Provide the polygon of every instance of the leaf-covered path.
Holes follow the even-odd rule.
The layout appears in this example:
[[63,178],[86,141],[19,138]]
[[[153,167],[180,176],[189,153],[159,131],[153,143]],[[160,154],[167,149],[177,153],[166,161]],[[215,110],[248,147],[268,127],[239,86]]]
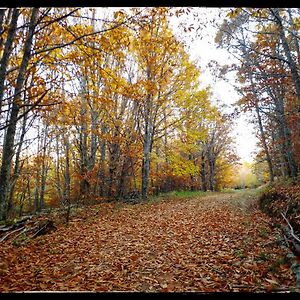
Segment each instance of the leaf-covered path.
[[1,270],[0,275],[0,291],[50,290],[121,291],[262,291],[274,289],[287,289],[295,286],[295,281],[291,269],[284,259],[286,254],[276,241],[279,232],[269,226],[269,219],[256,208],[253,192],[213,193],[205,197],[171,198],[160,201],[135,205],[106,204],[96,205],[84,210],[72,219],[68,227],[62,225],[53,233],[39,237],[18,248],[8,241],[0,245]]

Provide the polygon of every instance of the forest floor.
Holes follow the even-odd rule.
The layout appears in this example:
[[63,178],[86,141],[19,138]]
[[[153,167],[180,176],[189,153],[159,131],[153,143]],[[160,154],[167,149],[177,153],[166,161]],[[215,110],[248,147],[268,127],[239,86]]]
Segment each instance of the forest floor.
[[0,292],[9,291],[121,291],[166,292],[170,291],[185,292],[191,291],[204,292],[248,291],[252,292],[299,291],[295,286],[295,279],[286,255],[287,251],[278,242],[281,238],[279,229],[270,226],[270,218],[258,209],[255,190],[247,190],[227,193],[208,193],[204,195],[172,196],[159,197],[147,203],[136,204],[104,203],[80,209],[71,219],[68,226],[60,224],[54,232],[17,244],[8,239],[0,244]]

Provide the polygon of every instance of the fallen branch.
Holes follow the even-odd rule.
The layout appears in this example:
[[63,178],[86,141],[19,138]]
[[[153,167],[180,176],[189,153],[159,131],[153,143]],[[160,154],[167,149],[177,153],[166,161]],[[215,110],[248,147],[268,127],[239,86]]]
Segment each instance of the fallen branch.
[[293,228],[286,217],[282,212],[281,214],[282,216],[287,223],[290,229],[290,230],[289,232],[292,237],[300,243],[300,239],[294,232]]
[[30,230],[31,229],[25,228],[21,231],[21,232],[14,237],[14,241],[15,240],[22,234]]
[[22,227],[17,229],[10,232],[3,237],[1,238],[0,242],[3,242],[6,238],[12,234],[21,230],[25,228],[25,226]]
[[23,225],[24,225],[24,223],[28,220],[32,218],[32,216],[25,216],[20,219],[14,222],[14,224],[10,225],[9,226],[5,225],[0,226],[0,232],[6,232],[19,227]]
[[37,231],[30,237],[33,238],[39,235],[46,233],[48,230],[48,232],[54,229],[56,229],[56,228],[53,221],[51,220],[47,220],[45,223],[40,226],[39,227]]
[[14,227],[14,225],[6,226],[7,225],[2,225],[0,228],[0,232],[6,232],[12,230]]

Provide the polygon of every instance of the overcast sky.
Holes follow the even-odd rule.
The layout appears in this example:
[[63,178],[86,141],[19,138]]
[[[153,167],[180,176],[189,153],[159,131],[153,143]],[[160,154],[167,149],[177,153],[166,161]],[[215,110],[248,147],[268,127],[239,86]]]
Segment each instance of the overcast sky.
[[[200,61],[202,72],[201,80],[204,85],[211,85],[213,90],[215,99],[228,105],[234,104],[239,98],[239,96],[232,85],[222,80],[217,80],[214,84],[214,77],[211,73],[207,65],[210,60],[215,60],[221,63],[228,63],[227,56],[221,49],[217,49],[215,45],[213,45],[213,41],[206,39],[193,41],[193,46],[191,46],[191,53],[192,57],[200,56]],[[254,134],[253,124],[247,122],[248,115],[244,114],[237,119],[235,129],[232,135],[235,137],[238,155],[240,156],[241,160],[249,162],[253,160],[252,152],[255,151],[257,139]],[[234,81],[233,75],[230,80]]]

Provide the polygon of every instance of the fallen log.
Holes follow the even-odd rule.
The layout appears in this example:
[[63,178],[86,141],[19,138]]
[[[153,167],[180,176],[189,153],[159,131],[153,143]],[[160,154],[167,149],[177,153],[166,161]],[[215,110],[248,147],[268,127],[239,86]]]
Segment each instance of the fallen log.
[[21,218],[20,219],[15,221],[13,224],[9,225],[1,225],[0,228],[0,232],[6,232],[22,226],[24,226],[24,225],[27,221],[28,220],[32,218],[32,216],[25,216]]
[[42,221],[37,227],[37,230],[35,232],[31,237],[31,238],[35,238],[37,236],[49,233],[53,231],[54,230],[56,230],[56,226],[55,226],[53,221],[51,220],[44,220],[46,221]]
[[12,230],[14,227],[14,225],[6,226],[8,225],[2,225],[0,228],[0,232],[6,232]]
[[[30,223],[23,226],[21,225],[25,222],[30,218],[26,218],[17,224],[18,228],[14,230],[11,230],[15,228],[16,227],[11,226],[9,232],[0,239],[0,242],[2,242],[8,238],[12,236],[15,241],[21,234],[26,233],[29,238],[34,238],[38,236],[52,232],[54,230],[56,230],[56,226],[54,225],[54,221],[49,219],[40,221],[36,221],[35,223],[30,222]],[[19,233],[17,235],[13,236],[15,233]]]

